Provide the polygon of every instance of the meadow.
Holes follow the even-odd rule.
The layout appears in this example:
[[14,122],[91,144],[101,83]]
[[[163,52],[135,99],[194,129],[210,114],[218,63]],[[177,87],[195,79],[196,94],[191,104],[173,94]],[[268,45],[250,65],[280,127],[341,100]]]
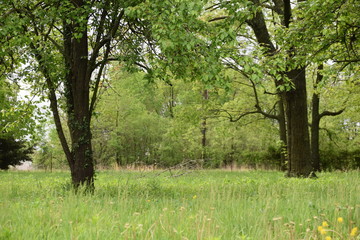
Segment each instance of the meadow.
[[285,178],[283,173],[274,171],[244,171],[201,170],[173,178],[168,172],[108,171],[97,172],[96,189],[93,195],[77,193],[71,190],[68,172],[0,172],[0,239],[113,239],[177,239],[181,240],[204,239],[212,240],[219,239],[277,239],[360,239],[358,227],[360,227],[360,171],[320,173],[318,179],[305,179]]

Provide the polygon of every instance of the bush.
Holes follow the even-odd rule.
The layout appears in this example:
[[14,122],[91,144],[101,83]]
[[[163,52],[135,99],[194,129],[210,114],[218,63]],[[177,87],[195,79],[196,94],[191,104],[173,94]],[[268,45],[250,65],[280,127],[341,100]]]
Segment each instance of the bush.
[[331,149],[327,149],[320,152],[322,169],[326,171],[338,170],[342,170],[359,169],[360,167],[360,150],[346,151],[347,150],[337,151]]

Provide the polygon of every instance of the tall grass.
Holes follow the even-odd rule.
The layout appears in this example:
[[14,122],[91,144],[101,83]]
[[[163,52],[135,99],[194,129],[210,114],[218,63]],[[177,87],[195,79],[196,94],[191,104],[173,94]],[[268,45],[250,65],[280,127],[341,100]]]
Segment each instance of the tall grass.
[[143,175],[139,172],[122,171],[118,172],[98,172],[94,195],[79,194],[75,195],[69,185],[69,174],[65,172],[54,173],[32,172],[0,172],[0,239],[155,239],[313,239],[360,239],[356,227],[360,227],[360,173],[355,171],[344,173],[321,173],[318,179],[292,179],[284,178],[282,173],[255,171],[245,172],[201,171],[175,178],[163,175],[157,176],[154,172]]

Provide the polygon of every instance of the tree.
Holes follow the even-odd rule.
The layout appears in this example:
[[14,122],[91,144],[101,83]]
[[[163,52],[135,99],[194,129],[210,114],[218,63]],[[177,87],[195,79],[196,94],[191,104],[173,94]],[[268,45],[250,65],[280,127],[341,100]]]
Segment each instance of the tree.
[[[298,49],[299,60],[304,64],[313,63],[318,66],[316,81],[314,83],[314,92],[312,98],[311,148],[312,150],[312,158],[314,171],[320,170],[319,143],[319,123],[322,117],[327,116],[335,116],[340,114],[345,110],[343,109],[334,112],[328,111],[319,112],[320,95],[319,86],[324,84],[322,82],[324,77],[333,75],[341,77],[335,77],[336,81],[340,79],[345,79],[341,75],[347,67],[352,74],[356,73],[360,63],[358,48],[360,43],[359,39],[360,33],[359,20],[357,16],[360,9],[360,4],[356,1],[306,1],[302,2],[297,10],[299,17],[298,21],[294,22],[294,26],[287,34],[294,40],[296,45],[301,45]],[[330,65],[327,69],[324,65]],[[346,77],[348,81],[352,78]]]
[[[224,59],[231,58],[231,61],[241,69],[248,71],[250,77],[257,82],[262,79],[266,68],[271,66],[270,75],[274,76],[276,86],[285,110],[287,136],[288,162],[288,175],[308,177],[312,171],[309,133],[308,126],[306,82],[306,66],[295,61],[298,56],[297,51],[298,46],[292,44],[292,39],[287,39],[280,34],[291,28],[291,22],[295,21],[290,1],[274,1],[264,4],[257,0],[240,2],[234,1],[218,2],[214,1],[205,6],[201,1],[193,1],[189,3],[176,3],[171,7],[166,7],[172,11],[161,11],[157,8],[152,6],[161,4],[156,2],[147,7],[154,10],[155,19],[151,19],[153,23],[153,35],[158,35],[162,52],[172,64],[167,69],[177,76],[188,73],[200,77],[205,82],[210,83],[219,78],[220,69],[218,64]],[[253,44],[247,49],[241,48],[238,40],[244,40],[244,36],[248,39],[255,39],[257,44]],[[276,22],[270,30],[267,18],[273,12]],[[254,68],[251,62],[262,62],[260,69]],[[220,17],[213,14],[206,15],[205,10],[210,12],[219,11]],[[172,5],[169,1],[164,1],[161,5]],[[207,72],[200,70],[196,66],[202,66]],[[190,63],[191,66],[183,66],[185,62]],[[254,34],[249,35],[249,28]],[[218,23],[211,27],[212,22]],[[252,52],[251,58],[247,52]],[[178,9],[177,14],[172,13]],[[179,69],[183,70],[180,74]]]
[[98,105],[96,118],[95,116],[92,127],[94,136],[93,146],[96,151],[94,155],[97,164],[104,166],[115,164],[119,166],[124,166],[134,164],[153,164],[159,161],[158,157],[159,153],[158,149],[163,135],[168,123],[166,122],[164,116],[166,110],[162,108],[165,103],[165,98],[160,96],[161,92],[155,85],[148,82],[144,77],[144,73],[129,73],[125,71],[124,67],[113,64],[109,74],[110,78],[108,81],[102,83],[103,91]]
[[320,160],[320,154],[319,139],[320,125],[320,121],[323,117],[328,116],[336,116],[340,114],[345,110],[344,108],[336,112],[324,111],[320,113],[320,91],[319,86],[323,80],[323,76],[321,71],[324,69],[322,64],[318,66],[317,71],[316,79],[314,83],[314,91],[312,97],[311,107],[312,107],[311,111],[312,115],[311,122],[311,151],[312,157],[313,171],[321,171]]
[[[71,0],[54,0],[36,1],[29,0],[25,1],[3,1],[0,7],[4,10],[0,20],[1,32],[5,37],[2,42],[9,41],[8,45],[15,46],[17,50],[21,51],[34,71],[42,74],[42,81],[36,80],[32,82],[34,86],[41,84],[46,89],[57,132],[71,172],[72,182],[75,188],[85,184],[89,189],[94,189],[94,166],[91,141],[91,120],[95,107],[99,89],[99,84],[105,71],[105,67],[109,60],[126,59],[131,62],[136,62],[135,56],[139,55],[138,53],[141,40],[139,32],[144,28],[144,24],[138,20],[127,16],[126,9],[139,3],[139,1],[119,1],[115,0],[99,1]],[[65,112],[71,140],[67,140],[64,133],[64,127],[60,118],[60,111]],[[9,56],[9,47],[2,51]]]
[[31,147],[26,146],[25,141],[21,140],[15,140],[15,139],[11,137],[9,138],[0,138],[0,169],[7,170],[9,167],[9,165],[13,166],[17,165],[21,163],[21,161],[31,161],[31,157],[28,155],[33,153],[33,148]]
[[[9,165],[15,166],[22,161],[31,160],[29,154],[32,154],[33,149],[31,141],[35,138],[35,133],[37,125],[33,117],[34,106],[30,103],[25,103],[18,100],[17,95],[18,91],[15,84],[11,84],[3,76],[0,80],[0,111],[1,109],[0,118],[0,169],[3,169],[7,170]],[[27,137],[27,141],[23,140]]]

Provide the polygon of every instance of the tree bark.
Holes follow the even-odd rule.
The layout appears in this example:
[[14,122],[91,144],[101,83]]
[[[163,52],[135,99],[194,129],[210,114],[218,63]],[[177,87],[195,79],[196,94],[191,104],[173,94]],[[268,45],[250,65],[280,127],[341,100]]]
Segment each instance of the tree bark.
[[286,117],[287,123],[289,164],[288,167],[288,176],[293,177],[309,177],[312,172],[311,160],[310,143],[308,125],[307,104],[306,81],[306,69],[304,67],[288,71],[287,76],[294,85],[294,89],[286,92]]
[[77,187],[84,184],[88,187],[93,188],[94,180],[94,168],[91,143],[91,136],[90,123],[91,115],[89,107],[90,78],[91,73],[87,72],[88,66],[88,45],[87,28],[82,33],[82,38],[72,40],[71,52],[70,73],[67,80],[71,88],[73,102],[68,106],[69,118],[69,126],[72,143],[72,149],[73,157],[75,160],[71,170],[72,181],[74,186]]
[[319,126],[320,122],[319,111],[319,107],[320,99],[318,94],[314,93],[312,97],[312,112],[311,133],[311,153],[312,159],[313,171],[321,171],[320,163],[319,144]]
[[312,96],[312,112],[311,133],[311,149],[312,159],[313,171],[319,171],[321,170],[320,165],[319,142],[319,133],[320,115],[319,111],[320,101],[319,93],[317,91],[317,85],[322,81],[323,75],[319,72],[323,69],[323,65],[319,65],[317,75],[316,81],[314,85],[314,92]]
[[287,170],[286,169],[286,162],[288,161],[286,148],[287,144],[286,122],[285,116],[285,112],[283,99],[280,95],[278,105],[279,110],[278,119],[277,118],[279,125],[279,132],[281,144],[280,161],[280,169],[283,171]]

